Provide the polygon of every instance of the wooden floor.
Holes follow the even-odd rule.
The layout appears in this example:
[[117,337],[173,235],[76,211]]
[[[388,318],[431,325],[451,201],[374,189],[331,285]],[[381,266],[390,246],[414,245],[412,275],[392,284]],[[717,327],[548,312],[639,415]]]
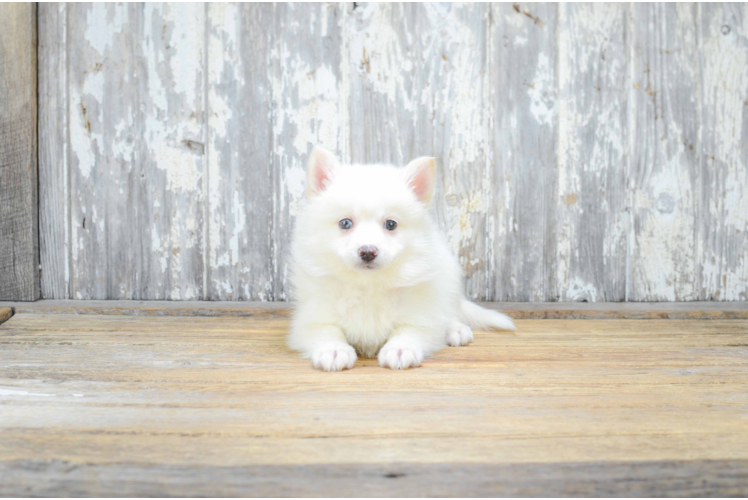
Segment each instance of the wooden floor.
[[372,360],[360,360],[352,371],[322,374],[285,347],[287,312],[267,309],[253,315],[205,317],[20,312],[0,325],[0,496],[129,496],[196,495],[239,496],[378,496],[691,495],[748,496],[748,320],[518,320],[516,333],[478,332],[469,347],[448,348],[427,359],[419,369],[398,372],[382,369]]

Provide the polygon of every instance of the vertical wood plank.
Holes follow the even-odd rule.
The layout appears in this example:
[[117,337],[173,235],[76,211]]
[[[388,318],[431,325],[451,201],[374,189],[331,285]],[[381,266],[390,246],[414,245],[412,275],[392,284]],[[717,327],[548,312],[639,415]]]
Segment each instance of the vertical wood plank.
[[494,218],[491,238],[496,249],[493,282],[487,298],[491,300],[545,301],[558,299],[556,281],[556,199],[558,195],[557,157],[556,152],[558,126],[557,63],[556,52],[557,4],[494,4],[493,9],[491,84],[491,98],[494,103],[493,130],[493,156],[495,185],[488,209]]
[[71,296],[83,299],[194,299],[202,296],[202,186],[204,143],[203,116],[204,90],[203,62],[205,11],[202,5],[134,4],[71,4],[68,31],[71,46],[76,48],[75,57],[69,57],[69,106],[71,190]]
[[270,52],[272,82],[273,128],[274,135],[273,160],[275,204],[273,249],[271,265],[275,275],[273,293],[273,300],[289,300],[288,261],[293,223],[305,195],[306,166],[309,155],[316,143],[345,157],[344,134],[349,125],[344,109],[347,100],[342,85],[342,48],[341,25],[345,7],[339,4],[325,3],[310,3],[302,4],[287,3],[276,5],[273,29],[273,45]]
[[[431,31],[415,32],[418,13],[422,14],[429,6],[399,3],[357,3],[348,17],[346,30],[350,101],[350,118],[351,162],[356,163],[388,163],[402,166],[414,155],[419,92],[417,76],[424,69],[421,65],[429,62],[422,60],[418,47],[420,37],[428,38]],[[423,151],[422,155],[431,154]]]
[[39,147],[39,228],[41,276],[41,297],[52,299],[69,299],[69,175],[67,151],[67,117],[67,7],[66,3],[39,3],[38,8],[38,28],[39,32],[38,59],[39,110],[38,119]]
[[702,177],[700,231],[701,286],[699,293],[699,300],[748,300],[748,9],[744,3],[701,4],[701,65],[703,70],[702,141],[700,164]]
[[[71,251],[70,274],[70,296],[77,299],[137,298],[142,274],[139,228],[144,226],[139,205],[139,172],[142,161],[135,151],[143,141],[134,142],[136,137],[143,137],[142,116],[134,97],[140,93],[134,59],[140,33],[137,29],[138,8],[111,4],[70,4],[67,29],[71,55],[68,59],[68,105],[70,189],[70,239]],[[132,133],[130,147],[115,134],[114,125],[119,123],[123,134]]]
[[272,300],[274,296],[274,273],[272,267],[274,196],[272,152],[274,138],[272,122],[272,84],[269,71],[272,38],[269,28],[273,23],[274,7],[270,4],[209,4],[208,9],[208,171],[207,186],[208,212],[206,238],[206,298],[213,300]]
[[466,272],[466,286],[469,297],[486,298],[493,248],[485,237],[489,218],[488,208],[492,185],[490,125],[491,105],[488,99],[488,39],[490,8],[487,4],[368,4],[354,8],[351,14],[348,35],[351,106],[351,155],[355,162],[390,162],[401,166],[417,156],[429,155],[437,157],[438,173],[437,195],[433,202],[435,212],[445,231],[450,245]]
[[36,5],[32,3],[5,3],[0,6],[0,300],[32,301],[39,298],[38,199],[37,140],[37,40]]
[[304,195],[306,160],[315,144],[344,154],[343,132],[348,124],[342,106],[346,99],[341,92],[341,26],[344,14],[339,4],[320,4],[246,4],[241,6],[211,5],[209,9],[209,107],[210,111],[209,170],[209,208],[208,297],[212,300],[286,300],[288,296],[288,255],[293,222]]
[[698,46],[698,6],[694,4],[633,4],[632,9],[633,82],[631,102],[633,113],[631,151],[632,156],[633,216],[629,301],[656,301],[695,300],[699,297],[698,284],[697,214],[700,177],[698,165],[700,110],[699,102],[701,93]]
[[627,178],[628,144],[627,101],[629,85],[627,32],[628,8],[623,4],[573,4],[559,4],[558,48],[559,66],[559,128],[558,161],[559,193],[556,199],[558,246],[557,271],[558,298],[562,301],[623,301],[625,297],[628,228],[629,224]]

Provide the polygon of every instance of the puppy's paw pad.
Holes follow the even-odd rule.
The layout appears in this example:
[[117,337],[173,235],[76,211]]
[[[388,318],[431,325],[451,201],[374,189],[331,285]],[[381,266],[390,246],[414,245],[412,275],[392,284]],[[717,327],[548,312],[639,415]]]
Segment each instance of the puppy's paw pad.
[[424,357],[422,349],[415,347],[400,346],[396,345],[391,346],[385,345],[380,351],[378,355],[378,359],[380,366],[393,369],[405,369],[417,367],[420,365]]
[[447,328],[446,338],[447,344],[451,346],[461,346],[466,345],[474,340],[474,336],[472,330],[469,326],[460,323],[456,323]]
[[314,368],[326,371],[339,371],[353,368],[357,359],[357,356],[354,348],[343,342],[330,342],[319,347],[312,353],[311,360]]

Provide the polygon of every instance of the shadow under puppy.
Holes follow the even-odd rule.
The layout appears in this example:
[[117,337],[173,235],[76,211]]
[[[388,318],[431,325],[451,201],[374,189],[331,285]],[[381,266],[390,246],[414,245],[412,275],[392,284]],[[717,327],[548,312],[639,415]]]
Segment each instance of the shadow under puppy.
[[358,355],[377,358],[382,367],[405,369],[419,366],[424,357],[446,346],[466,345],[473,340],[472,328],[516,329],[507,315],[479,307],[464,298],[461,269],[428,210],[435,183],[434,158],[416,158],[403,169],[388,165],[342,165],[330,151],[315,147],[308,164],[306,204],[297,218],[292,248],[291,278],[297,303],[288,340],[290,346],[312,361],[314,367],[329,372],[353,367]]

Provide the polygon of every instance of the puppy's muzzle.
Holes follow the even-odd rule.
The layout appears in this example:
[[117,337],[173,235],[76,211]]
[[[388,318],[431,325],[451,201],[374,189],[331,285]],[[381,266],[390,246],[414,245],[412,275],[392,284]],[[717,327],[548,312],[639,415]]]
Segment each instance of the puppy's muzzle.
[[359,254],[361,258],[364,262],[368,263],[374,260],[378,254],[377,253],[377,248],[373,246],[364,246],[359,249]]

